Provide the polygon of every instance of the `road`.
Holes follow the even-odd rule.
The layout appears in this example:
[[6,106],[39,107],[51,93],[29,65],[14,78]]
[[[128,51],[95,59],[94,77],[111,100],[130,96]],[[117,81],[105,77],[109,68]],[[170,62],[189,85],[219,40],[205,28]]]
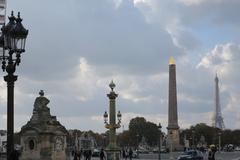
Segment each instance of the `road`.
[[[217,152],[215,156],[215,159],[218,160],[240,160],[240,152],[220,152],[222,153]],[[141,154],[140,157],[140,159],[145,160],[149,160],[158,159],[158,154]],[[161,154],[161,160],[170,160],[171,155],[169,154]],[[177,160],[178,155],[182,154],[180,153],[182,152],[174,152],[172,155],[173,158],[174,156],[174,160]]]
[[[240,160],[240,152],[220,152],[222,153],[217,152],[215,156],[215,159],[218,160]],[[149,160],[158,159],[158,154],[141,154],[140,157],[141,160]],[[161,160],[170,160],[171,155],[169,154],[161,154]],[[182,154],[180,153],[182,152],[174,152],[172,155],[173,159],[176,160],[177,160],[178,155]]]
[[[240,152],[220,152],[222,153],[217,152],[216,155],[216,160],[240,160]],[[158,154],[140,154],[140,159],[141,160],[154,160],[158,159]],[[169,154],[161,154],[161,160],[170,160],[170,156],[172,156]],[[177,160],[177,156],[182,153],[178,152],[174,152],[172,155],[175,158],[172,160]],[[0,160],[5,160],[7,159],[3,157],[1,156],[0,156]],[[92,160],[99,160],[99,158],[95,157],[93,157]],[[135,160],[139,160],[139,159],[132,159]],[[69,159],[72,160],[72,158]]]

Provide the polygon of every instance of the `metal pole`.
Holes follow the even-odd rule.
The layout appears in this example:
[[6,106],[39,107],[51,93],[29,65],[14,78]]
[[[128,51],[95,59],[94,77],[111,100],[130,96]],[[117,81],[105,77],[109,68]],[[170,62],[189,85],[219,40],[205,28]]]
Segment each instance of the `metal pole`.
[[172,149],[172,141],[171,139],[170,152],[170,157],[171,155],[170,159],[173,160]]
[[193,133],[193,149],[195,149],[195,138]]
[[139,158],[139,134],[137,134],[137,158]]
[[14,150],[14,83],[17,79],[17,76],[16,76],[12,74],[8,74],[7,76],[4,76],[4,79],[7,83],[7,117],[7,156],[8,160],[12,159],[10,157]]
[[158,159],[161,160],[161,134],[160,132],[159,141],[159,155]]
[[4,81],[8,82],[7,83],[7,158],[8,160],[12,160],[11,156],[14,150],[14,83],[17,79],[17,76],[15,75],[14,74],[16,67],[14,63],[13,64],[12,54],[13,56],[13,51],[10,50],[9,53],[8,61],[8,65],[6,66],[6,70],[8,74],[9,75],[4,76]]
[[[116,110],[115,101],[115,97],[114,99],[110,99],[109,111],[110,121],[110,125],[115,126],[116,124]],[[110,146],[115,147],[116,147],[116,129],[115,127],[111,127],[109,131],[109,137],[110,143],[109,141]]]
[[219,132],[219,153],[221,150],[221,134]]

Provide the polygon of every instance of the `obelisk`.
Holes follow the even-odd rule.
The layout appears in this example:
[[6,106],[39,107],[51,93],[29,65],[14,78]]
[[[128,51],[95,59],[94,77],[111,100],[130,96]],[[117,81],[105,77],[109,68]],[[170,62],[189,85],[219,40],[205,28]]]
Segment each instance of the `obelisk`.
[[178,150],[180,149],[179,138],[179,131],[178,120],[177,101],[177,95],[176,76],[176,66],[175,61],[173,57],[170,58],[169,67],[169,88],[168,113],[168,128],[167,126],[168,132],[168,146],[170,150]]

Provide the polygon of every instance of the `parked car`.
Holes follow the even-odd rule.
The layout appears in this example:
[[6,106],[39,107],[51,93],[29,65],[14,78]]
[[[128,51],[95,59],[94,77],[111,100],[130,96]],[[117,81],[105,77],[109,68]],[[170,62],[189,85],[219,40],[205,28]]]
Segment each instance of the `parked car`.
[[98,149],[94,149],[92,155],[92,157],[99,157],[100,155],[100,150]]
[[133,151],[132,158],[139,158],[138,155],[137,151]]
[[187,151],[180,155],[177,160],[203,160],[203,156],[202,152],[195,150],[191,150]]
[[235,151],[240,151],[240,147],[238,145],[236,148],[235,146]]
[[167,148],[161,148],[161,153],[169,153],[169,149]]
[[[169,150],[165,148],[161,148],[161,151],[160,152],[163,153],[168,153],[169,151]],[[159,149],[160,148],[155,148],[151,151],[154,153],[159,153]]]
[[149,154],[149,151],[144,149],[139,149],[139,151],[138,149],[139,153],[145,154]]
[[228,144],[224,146],[223,149],[225,152],[233,152],[234,150],[234,145],[232,144]]

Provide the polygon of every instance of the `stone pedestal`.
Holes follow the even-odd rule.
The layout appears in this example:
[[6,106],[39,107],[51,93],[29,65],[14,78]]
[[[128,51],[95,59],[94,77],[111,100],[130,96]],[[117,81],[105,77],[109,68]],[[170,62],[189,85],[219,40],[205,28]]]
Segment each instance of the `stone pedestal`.
[[43,91],[41,91],[40,96],[36,98],[34,105],[33,114],[30,120],[27,124],[22,127],[20,133],[21,141],[21,145],[23,148],[22,153],[20,159],[23,160],[67,160],[66,154],[66,150],[67,146],[66,139],[68,133],[64,126],[63,126],[57,121],[56,116],[51,116],[50,110],[47,106],[49,101],[44,95]]
[[179,140],[180,138],[179,133],[179,129],[170,129],[168,130],[168,134],[169,138],[168,136],[167,149],[168,147],[171,152],[171,150],[174,151],[179,151],[183,150],[183,146],[181,145],[180,144]]
[[106,160],[120,160],[120,158],[121,154],[119,153],[121,153],[120,150],[116,149],[106,149]]

